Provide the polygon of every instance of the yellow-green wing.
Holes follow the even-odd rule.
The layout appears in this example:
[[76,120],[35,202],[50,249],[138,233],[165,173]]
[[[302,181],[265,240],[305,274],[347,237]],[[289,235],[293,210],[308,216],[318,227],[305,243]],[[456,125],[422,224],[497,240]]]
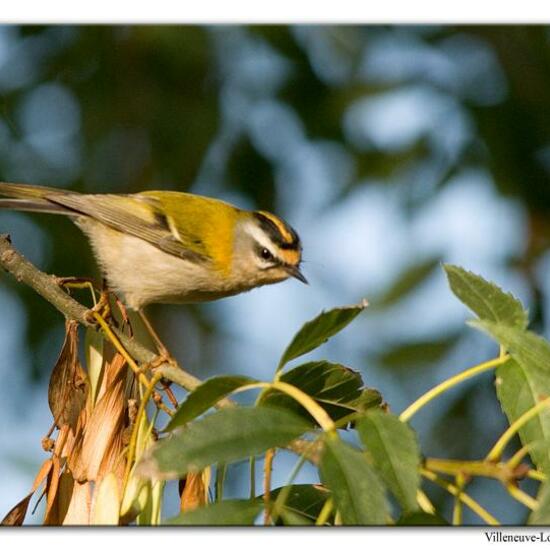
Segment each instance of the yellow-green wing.
[[198,236],[185,234],[185,238],[181,238],[181,231],[175,230],[170,216],[166,214],[159,201],[153,196],[144,194],[128,195],[103,194],[97,195],[63,194],[52,193],[47,195],[47,200],[93,218],[117,230],[144,240],[164,251],[172,255],[195,262],[210,260],[206,248]]

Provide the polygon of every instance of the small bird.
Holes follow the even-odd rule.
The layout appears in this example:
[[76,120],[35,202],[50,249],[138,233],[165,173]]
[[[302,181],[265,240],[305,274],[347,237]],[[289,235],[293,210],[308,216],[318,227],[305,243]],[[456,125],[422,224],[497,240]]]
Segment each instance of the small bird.
[[150,303],[188,303],[210,301],[244,292],[259,286],[276,283],[292,277],[308,284],[300,269],[302,247],[298,235],[285,221],[269,212],[243,210],[220,200],[187,193],[168,191],[149,191],[133,194],[85,194],[48,187],[0,182],[0,204],[0,208],[67,215],[87,236],[110,289],[122,294],[127,307],[140,311]]

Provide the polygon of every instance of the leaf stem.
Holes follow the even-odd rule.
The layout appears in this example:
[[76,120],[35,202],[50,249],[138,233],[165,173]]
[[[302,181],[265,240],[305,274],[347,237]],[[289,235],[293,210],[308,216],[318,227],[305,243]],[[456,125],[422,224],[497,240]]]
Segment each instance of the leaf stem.
[[512,483],[506,484],[506,488],[510,495],[525,506],[531,510],[535,510],[537,508],[538,504],[536,500]]
[[535,405],[529,409],[516,419],[501,436],[487,455],[486,460],[495,462],[495,461],[499,460],[507,444],[526,423],[537,415],[546,407],[550,405],[550,396]]
[[459,497],[462,493],[464,488],[465,483],[465,479],[464,474],[460,473],[455,476],[455,484],[459,491],[460,491],[459,495],[455,496],[455,500],[453,510],[452,524],[459,527],[462,523],[463,510],[462,506],[462,502]]
[[409,421],[414,414],[435,398],[449,389],[470,378],[477,375],[495,368],[504,363],[510,358],[507,354],[472,367],[450,378],[439,384],[421,396],[402,412],[399,418],[404,422]]
[[271,525],[270,506],[271,485],[272,467],[275,454],[275,449],[268,449],[265,454],[264,465],[264,492],[263,496],[264,506],[264,525]]
[[124,489],[122,495],[125,492],[132,468],[132,463],[135,457],[137,440],[142,418],[143,418],[147,404],[157,382],[162,378],[162,374],[158,373],[153,376],[140,403],[132,431],[128,450],[126,467],[125,471],[123,487]]
[[436,474],[425,469],[421,469],[421,474],[426,478],[444,489],[452,495],[457,496],[460,500],[489,525],[501,525],[496,518],[495,518],[476,501],[467,494],[451,483],[441,479]]
[[420,507],[425,513],[429,514],[434,515],[436,511],[435,508],[429,499],[425,492],[418,488],[417,493],[417,502]]
[[310,396],[301,390],[294,386],[285,382],[277,381],[270,384],[271,387],[285,393],[291,397],[306,409],[317,422],[325,432],[336,432],[336,426],[334,422],[322,407]]
[[321,526],[325,524],[330,516],[333,510],[333,505],[334,505],[332,497],[327,499],[320,512],[315,523],[316,526]]

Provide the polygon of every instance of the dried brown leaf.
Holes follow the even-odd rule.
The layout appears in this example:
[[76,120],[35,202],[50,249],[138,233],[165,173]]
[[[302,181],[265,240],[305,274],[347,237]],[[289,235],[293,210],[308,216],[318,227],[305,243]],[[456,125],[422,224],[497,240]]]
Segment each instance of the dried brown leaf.
[[55,497],[51,504],[48,501],[48,510],[45,516],[44,525],[63,525],[72,498],[75,481],[69,471],[64,471],[59,478],[58,487]]
[[104,379],[105,386],[83,429],[83,437],[79,439],[75,448],[68,459],[70,467],[77,481],[97,481],[102,475],[117,468],[118,463],[124,464],[120,458],[123,448],[122,439],[125,426],[125,413],[126,401],[125,397],[126,373],[124,368],[125,360],[118,354],[106,367]]
[[17,526],[22,525],[31,499],[37,489],[47,477],[50,472],[53,463],[51,459],[47,459],[42,465],[35,479],[30,493],[14,506],[6,515],[3,519],[0,525],[6,525]]
[[78,417],[86,402],[87,388],[86,375],[80,364],[78,357],[78,323],[67,319],[65,340],[59,357],[51,374],[48,392],[48,402],[56,424],[59,429],[66,424],[75,430]]
[[210,478],[210,469],[208,468],[202,472],[188,474],[184,480],[182,480],[180,486],[183,485],[181,493],[180,508],[181,512],[186,512],[206,505],[208,501],[208,489]]
[[[92,483],[88,482],[84,483],[80,483],[74,480],[71,475],[72,483],[72,488],[69,505],[68,505],[66,513],[62,521],[62,525],[89,525],[90,521],[91,505]],[[65,495],[65,490],[61,488],[61,494]],[[69,486],[69,480],[67,477],[67,486]]]
[[7,526],[18,526],[22,525],[25,518],[29,503],[34,493],[34,491],[29,494],[12,508],[1,521],[0,525]]

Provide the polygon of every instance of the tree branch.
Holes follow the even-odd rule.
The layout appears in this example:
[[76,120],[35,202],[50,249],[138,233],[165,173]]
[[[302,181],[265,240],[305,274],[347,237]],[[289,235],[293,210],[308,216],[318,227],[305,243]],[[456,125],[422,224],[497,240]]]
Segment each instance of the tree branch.
[[[95,327],[86,314],[89,310],[66,293],[58,283],[56,277],[45,273],[41,271],[19,253],[12,245],[9,235],[0,233],[0,266],[18,281],[29,286],[52,305],[68,319],[74,320],[86,327]],[[176,364],[166,362],[155,368],[155,372],[161,373],[163,377],[174,382],[190,392],[195,389],[203,382]],[[160,358],[136,340],[130,338],[117,328],[111,326],[111,329],[131,356],[138,362],[144,365],[149,364]],[[296,440],[287,446],[291,450],[300,454],[311,447],[311,442],[303,440]],[[235,402],[225,397],[215,405],[219,408],[235,406]],[[310,454],[309,460],[317,462],[318,450],[315,445]]]

